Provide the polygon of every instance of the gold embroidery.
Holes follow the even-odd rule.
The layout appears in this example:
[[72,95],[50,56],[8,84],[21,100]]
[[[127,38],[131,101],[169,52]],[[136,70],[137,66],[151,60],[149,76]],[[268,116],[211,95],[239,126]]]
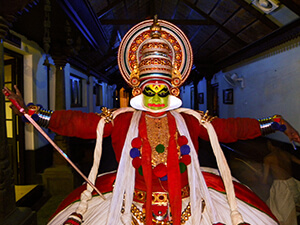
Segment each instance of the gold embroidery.
[[[132,204],[131,210],[132,216],[133,214],[132,221],[133,219],[132,224],[136,224],[136,219],[143,223],[145,222],[145,213],[140,210],[136,205]],[[189,202],[188,204],[184,210],[181,215],[181,224],[185,224],[188,220],[191,215],[191,207]],[[161,221],[154,218],[152,218],[152,222],[155,224],[164,225],[169,225],[173,224],[173,221]]]
[[[152,204],[164,205],[168,204],[168,192],[152,192]],[[135,189],[134,194],[134,201],[144,203],[146,202],[146,191]],[[181,195],[182,199],[186,198],[190,196],[189,187],[188,185],[181,189]]]
[[[152,158],[151,162],[153,167],[157,166],[158,164],[162,163],[167,164],[168,144],[170,136],[169,133],[168,120],[166,114],[161,117],[152,117],[147,115],[146,118],[146,123],[148,138],[148,140],[150,144],[152,152]],[[158,153],[155,149],[157,145],[158,145],[161,144],[165,147],[165,151],[161,153]]]
[[98,114],[100,113],[96,113],[96,114],[101,116],[101,117],[105,119],[103,120],[107,123],[109,123],[113,121],[113,117],[112,112],[114,110],[107,109],[106,107],[102,107],[102,109],[101,107],[102,113]]
[[208,109],[205,113],[205,115],[203,111],[198,111],[200,114],[202,118],[201,121],[202,123],[207,122],[211,122],[216,118],[218,117],[214,116],[210,116],[209,113],[209,112]]

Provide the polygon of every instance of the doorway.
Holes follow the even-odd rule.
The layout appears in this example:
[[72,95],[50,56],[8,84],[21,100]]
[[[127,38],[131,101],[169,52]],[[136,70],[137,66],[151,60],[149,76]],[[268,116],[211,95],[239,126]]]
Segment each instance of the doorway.
[[[9,106],[12,104],[10,102],[7,98],[5,101],[6,123],[7,140],[9,153],[9,157],[11,168],[13,172],[14,182],[16,184],[24,184],[25,180],[24,171],[25,168],[24,163],[25,141],[24,130],[24,124],[18,116],[14,115],[12,111]],[[16,84],[21,92],[23,94],[23,56],[4,48],[4,78],[5,86],[12,90],[15,89],[12,87]]]
[[219,97],[218,93],[219,89],[219,85],[218,83],[212,84],[209,83],[208,88],[211,94],[211,98],[209,99],[211,103],[210,107],[209,105],[208,107],[212,115],[212,116],[216,116],[219,117]]

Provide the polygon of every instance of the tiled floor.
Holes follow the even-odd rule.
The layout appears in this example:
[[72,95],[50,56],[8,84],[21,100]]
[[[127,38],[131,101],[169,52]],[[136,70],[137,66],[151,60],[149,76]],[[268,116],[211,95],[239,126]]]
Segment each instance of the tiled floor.
[[[53,196],[47,195],[40,198],[42,199],[36,199],[31,202],[26,199],[28,194],[31,192],[31,193],[38,190],[34,189],[39,185],[15,185],[15,194],[17,205],[20,204],[26,204],[20,206],[28,207],[32,208],[33,211],[36,211],[37,215],[37,225],[46,225],[49,220],[49,219],[56,210],[60,203],[66,196],[67,195],[57,195]],[[36,195],[31,195],[32,197],[36,197]],[[34,205],[29,205],[31,203]]]
[[37,225],[46,225],[49,220],[49,219],[56,210],[61,201],[66,197],[62,195],[57,195],[59,196],[52,196],[37,212]]

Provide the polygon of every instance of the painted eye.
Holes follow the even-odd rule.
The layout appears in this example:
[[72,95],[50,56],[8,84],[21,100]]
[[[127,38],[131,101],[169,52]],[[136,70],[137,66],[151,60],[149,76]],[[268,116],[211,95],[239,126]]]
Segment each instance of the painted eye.
[[169,95],[170,93],[168,89],[168,87],[167,89],[166,87],[162,89],[158,94],[159,97],[165,97]]
[[158,96],[161,97],[165,97],[169,95],[169,91],[165,92],[162,92],[158,93]]
[[150,88],[146,87],[143,91],[143,94],[148,97],[151,97],[155,95],[155,91],[154,93]]

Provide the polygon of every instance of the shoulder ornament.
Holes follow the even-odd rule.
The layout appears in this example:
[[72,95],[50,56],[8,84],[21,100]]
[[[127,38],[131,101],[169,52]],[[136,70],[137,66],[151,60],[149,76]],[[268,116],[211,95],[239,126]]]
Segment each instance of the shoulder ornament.
[[217,119],[217,116],[213,116],[209,115],[209,111],[207,110],[204,114],[204,111],[197,110],[197,112],[199,112],[201,116],[201,123],[209,122],[209,123],[213,121],[216,117]]
[[98,115],[102,118],[104,119],[105,123],[109,123],[113,121],[113,113],[112,115],[113,110],[109,109],[106,107],[102,107],[101,110],[103,112],[99,113],[95,113]]

